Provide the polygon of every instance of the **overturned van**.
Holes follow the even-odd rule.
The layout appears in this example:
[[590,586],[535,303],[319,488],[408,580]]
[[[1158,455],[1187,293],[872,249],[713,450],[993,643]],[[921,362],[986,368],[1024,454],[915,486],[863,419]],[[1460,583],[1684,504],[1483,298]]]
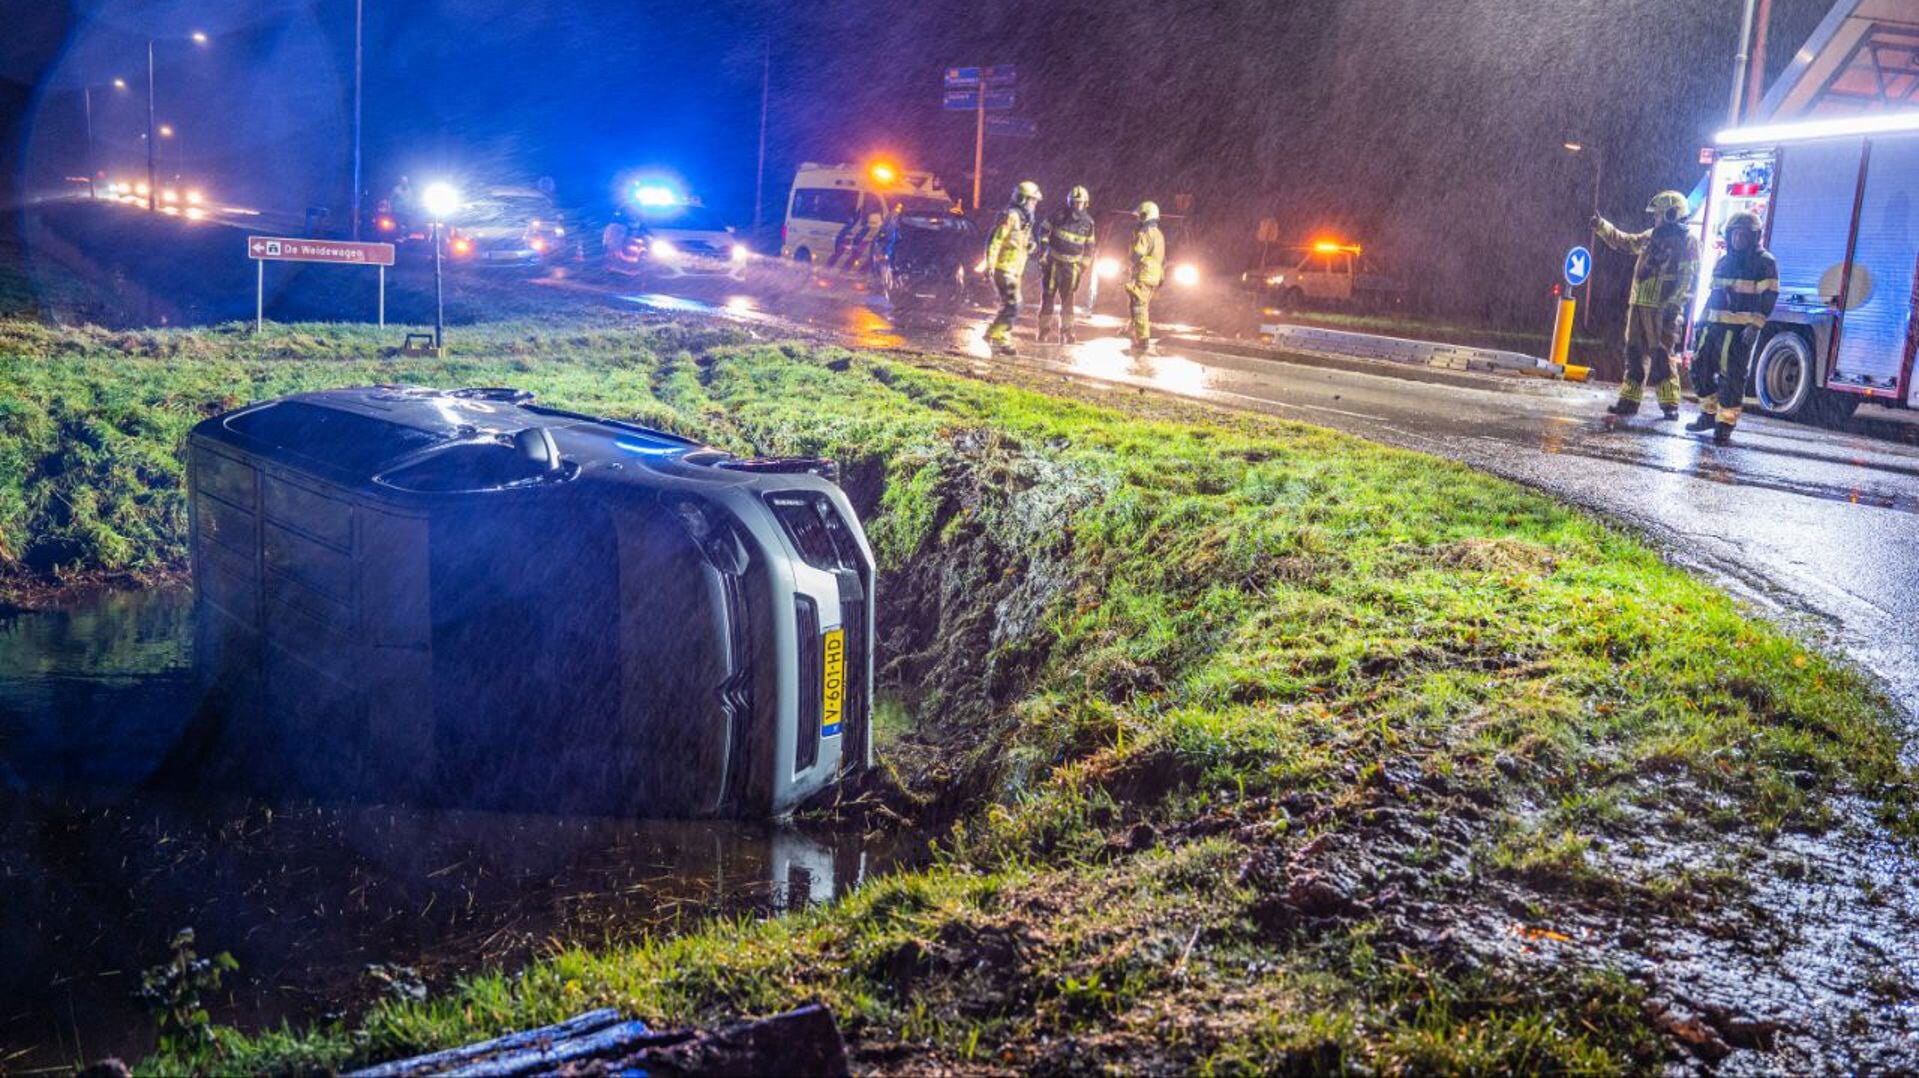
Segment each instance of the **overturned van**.
[[201,422],[189,437],[189,475],[197,664],[230,740],[313,795],[554,811],[670,815],[778,815],[871,760],[873,559],[853,510],[822,460],[738,458],[659,431],[540,406],[524,391],[383,386],[309,393],[259,403]]

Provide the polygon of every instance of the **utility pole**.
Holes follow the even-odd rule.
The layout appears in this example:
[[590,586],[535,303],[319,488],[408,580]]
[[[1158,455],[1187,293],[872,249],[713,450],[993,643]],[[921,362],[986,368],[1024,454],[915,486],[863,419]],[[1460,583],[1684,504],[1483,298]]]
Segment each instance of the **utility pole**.
[[1745,95],[1749,60],[1749,48],[1755,17],[1755,0],[1745,0],[1729,106],[1728,127],[1735,127],[1739,124],[1742,113],[1742,101]]
[[764,204],[763,189],[766,143],[766,135],[770,79],[770,36],[765,43],[763,55],[761,112],[759,125],[753,229],[758,243],[758,233],[762,225]]
[[355,0],[354,55],[354,139],[350,206],[352,219],[352,238],[360,241],[362,224],[362,95],[363,73],[363,0]]

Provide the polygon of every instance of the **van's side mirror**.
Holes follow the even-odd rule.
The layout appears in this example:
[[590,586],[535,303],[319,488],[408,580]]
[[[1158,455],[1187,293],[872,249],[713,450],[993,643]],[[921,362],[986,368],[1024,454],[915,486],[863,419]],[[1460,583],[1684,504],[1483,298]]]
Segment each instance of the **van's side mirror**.
[[558,472],[562,465],[557,445],[549,429],[542,427],[529,427],[515,432],[512,438],[514,446],[524,458],[543,472]]

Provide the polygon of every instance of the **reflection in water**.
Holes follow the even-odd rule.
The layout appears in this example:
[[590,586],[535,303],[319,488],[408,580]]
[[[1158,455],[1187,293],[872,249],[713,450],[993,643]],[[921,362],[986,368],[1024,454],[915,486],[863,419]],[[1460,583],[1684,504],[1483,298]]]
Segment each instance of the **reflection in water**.
[[1204,392],[1210,385],[1211,373],[1205,366],[1185,357],[1165,354],[1136,358],[1130,351],[1130,340],[1118,337],[1099,337],[1064,348],[1063,353],[1073,373],[1109,381],[1136,382],[1145,381],[1160,389],[1177,394],[1192,395]]
[[698,300],[661,293],[653,292],[638,294],[621,294],[618,298],[630,303],[662,311],[701,313],[713,313],[713,307]]
[[112,1053],[137,1056],[151,1049],[151,1022],[132,994],[141,970],[163,961],[171,934],[191,925],[202,955],[230,951],[241,965],[213,1007],[215,1020],[249,1029],[352,1011],[390,988],[392,967],[408,967],[432,990],[479,966],[513,966],[557,947],[620,944],[718,912],[775,911],[829,899],[891,861],[890,851],[851,838],[807,834],[789,826],[722,821],[653,821],[268,801],[187,781],[152,783],[193,709],[190,595],[173,592],[107,594],[63,610],[0,619],[0,748],[6,767],[0,814],[0,1069],[55,1066]]
[[1071,370],[1075,373],[1105,380],[1123,380],[1132,372],[1134,360],[1129,351],[1129,342],[1122,338],[1102,337],[1076,344],[1066,349]]
[[1190,395],[1204,391],[1209,386],[1209,374],[1207,368],[1189,359],[1173,355],[1161,355],[1147,358],[1143,364],[1149,372],[1153,382],[1160,388],[1172,392]]
[[1539,449],[1545,454],[1559,454],[1565,446],[1568,433],[1575,430],[1582,424],[1582,420],[1564,416],[1549,416],[1544,418],[1547,425],[1541,432]]
[[906,340],[896,332],[893,323],[872,309],[860,304],[851,304],[846,307],[842,328],[850,336],[856,346],[866,348],[895,348],[904,346]]

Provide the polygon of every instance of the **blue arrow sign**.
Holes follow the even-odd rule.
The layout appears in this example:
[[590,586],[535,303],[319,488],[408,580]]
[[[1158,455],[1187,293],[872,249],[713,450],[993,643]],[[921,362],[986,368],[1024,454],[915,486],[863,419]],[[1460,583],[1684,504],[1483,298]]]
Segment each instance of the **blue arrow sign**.
[[1562,269],[1565,281],[1571,287],[1575,288],[1585,283],[1590,275],[1592,267],[1592,255],[1584,246],[1576,246],[1566,254]]

